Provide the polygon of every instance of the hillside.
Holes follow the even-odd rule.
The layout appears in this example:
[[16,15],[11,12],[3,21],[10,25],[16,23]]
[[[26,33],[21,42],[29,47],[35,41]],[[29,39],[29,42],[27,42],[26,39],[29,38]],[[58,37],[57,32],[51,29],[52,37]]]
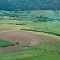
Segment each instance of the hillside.
[[0,3],[0,10],[60,10],[60,0],[1,0]]

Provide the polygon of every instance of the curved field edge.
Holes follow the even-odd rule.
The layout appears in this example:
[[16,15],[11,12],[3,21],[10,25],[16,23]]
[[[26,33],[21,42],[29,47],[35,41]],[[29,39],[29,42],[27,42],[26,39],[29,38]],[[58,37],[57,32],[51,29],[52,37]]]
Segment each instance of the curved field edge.
[[[24,20],[26,21],[13,20],[3,20],[1,21],[0,22],[0,29],[1,31],[0,32],[5,32],[9,31],[7,32],[12,31],[21,31],[23,29],[28,30],[30,30],[28,31],[33,30],[33,32],[39,33],[40,35],[40,33],[46,35],[44,34],[49,35],[50,35],[54,36],[59,39],[60,37],[60,36],[55,36],[59,34],[60,34],[60,27],[59,29],[60,25],[60,21],[48,22],[36,23],[32,21],[27,20],[29,21]],[[43,31],[41,32],[36,32],[38,31]],[[12,23],[14,24],[9,24]],[[17,25],[16,26],[16,24],[17,24]],[[20,25],[19,26],[19,24],[20,24]],[[22,25],[21,26],[21,24],[22,24]],[[23,25],[24,24],[26,25]],[[6,27],[6,28],[5,29],[5,27]],[[35,30],[37,31],[34,31]],[[55,33],[55,34],[54,35],[54,33]]]
[[53,53],[44,51],[34,50],[36,51],[30,50],[26,50],[24,51],[19,51],[6,53],[0,53],[0,59],[3,60],[60,60],[60,54]]
[[43,35],[55,38],[59,40],[60,40],[60,36],[57,36],[52,34],[41,32],[40,32],[28,31],[16,30],[11,30],[9,31],[0,31],[3,32],[15,32],[13,31],[19,32],[17,31],[24,32],[30,32],[36,34]]
[[[36,33],[34,34],[39,34],[51,37],[55,38],[59,40],[60,40],[60,36],[58,36],[51,34],[42,32],[38,32],[28,31],[29,32]],[[26,32],[27,32],[27,31],[26,30]]]
[[[23,31],[2,32],[0,33],[0,37],[1,39],[5,39],[5,40],[15,43],[18,42],[19,43],[22,44],[22,43],[31,42],[31,43],[35,43],[35,42],[41,42],[41,41],[45,41],[45,40],[56,40],[56,39],[48,36],[42,35],[41,34],[39,35],[39,34],[31,33],[31,32],[23,32]],[[5,35],[7,35],[5,36]],[[7,37],[6,37],[7,36]],[[28,36],[28,37],[27,37]]]

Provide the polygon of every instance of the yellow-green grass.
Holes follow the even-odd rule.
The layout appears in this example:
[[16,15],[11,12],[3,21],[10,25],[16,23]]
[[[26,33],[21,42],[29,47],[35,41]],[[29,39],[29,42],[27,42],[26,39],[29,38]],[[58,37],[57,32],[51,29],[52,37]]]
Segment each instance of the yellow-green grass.
[[16,20],[2,20],[1,19],[0,24],[6,24],[11,23],[15,24],[16,23],[20,23],[19,19],[18,21]]
[[46,51],[50,51],[54,53],[59,53],[60,55],[60,40],[55,40],[53,41],[46,41],[40,42],[36,44],[31,44],[32,46],[37,48],[38,49],[42,49]]
[[49,40],[50,41],[47,40],[45,41],[44,41],[36,43],[30,43],[30,42],[22,44],[18,44],[21,46],[29,48],[27,49],[31,49],[34,50],[32,49],[37,50],[49,51],[55,53],[59,53],[60,55],[60,40],[51,40],[53,41]]
[[58,36],[51,34],[46,33],[42,32],[31,32],[34,33],[39,34],[52,37],[56,38],[56,39],[60,40],[60,36]]

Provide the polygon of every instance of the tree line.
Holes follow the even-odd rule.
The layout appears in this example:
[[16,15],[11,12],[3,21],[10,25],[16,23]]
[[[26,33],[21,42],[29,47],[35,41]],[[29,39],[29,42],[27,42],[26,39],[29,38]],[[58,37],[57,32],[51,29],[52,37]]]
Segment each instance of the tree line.
[[60,0],[1,0],[0,3],[0,10],[60,10]]

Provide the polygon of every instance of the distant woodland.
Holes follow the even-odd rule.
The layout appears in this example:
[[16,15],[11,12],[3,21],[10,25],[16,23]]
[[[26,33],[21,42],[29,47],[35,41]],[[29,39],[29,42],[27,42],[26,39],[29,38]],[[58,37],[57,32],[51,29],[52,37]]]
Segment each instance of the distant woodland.
[[60,10],[60,0],[0,0],[0,10]]

